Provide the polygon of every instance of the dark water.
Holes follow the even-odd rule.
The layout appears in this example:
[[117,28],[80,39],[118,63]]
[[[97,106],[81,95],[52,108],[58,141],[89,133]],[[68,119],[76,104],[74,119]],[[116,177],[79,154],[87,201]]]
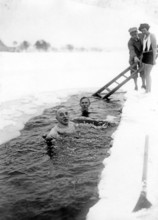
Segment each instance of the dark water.
[[[55,111],[59,106],[54,108],[45,110],[43,114],[30,120],[21,132],[20,136],[0,146],[0,220],[24,220],[28,219],[47,220],[85,220],[88,209],[98,201],[98,191],[97,187],[103,167],[102,161],[108,156],[107,151],[109,148],[112,140],[111,135],[116,130],[117,125],[101,127],[97,127],[90,124],[79,124],[77,134],[69,137],[66,137],[61,141],[57,143],[58,148],[53,153],[51,158],[49,149],[42,138],[43,134],[48,132],[55,122]],[[115,100],[109,103],[91,98],[91,116],[100,120],[105,119],[107,115],[112,115],[120,119],[122,104],[120,100]],[[73,118],[81,113],[78,104],[79,100],[78,96],[72,96],[67,102],[62,104],[67,107]]]

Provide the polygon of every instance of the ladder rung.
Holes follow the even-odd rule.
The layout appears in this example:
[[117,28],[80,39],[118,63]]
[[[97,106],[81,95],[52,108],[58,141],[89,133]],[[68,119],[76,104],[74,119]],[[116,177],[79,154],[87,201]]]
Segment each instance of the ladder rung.
[[106,89],[106,90],[110,92],[111,91],[108,87],[104,89]]
[[125,75],[122,76],[125,77],[126,79],[129,78]]
[[120,83],[119,84],[116,80],[115,83],[119,85]]

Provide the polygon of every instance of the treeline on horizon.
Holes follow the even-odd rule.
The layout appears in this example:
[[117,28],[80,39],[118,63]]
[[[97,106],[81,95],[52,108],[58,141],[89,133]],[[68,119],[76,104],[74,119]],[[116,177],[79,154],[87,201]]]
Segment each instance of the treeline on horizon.
[[75,46],[72,44],[67,44],[63,46],[59,47],[52,46],[50,43],[44,40],[38,40],[33,44],[32,45],[29,41],[25,40],[19,44],[15,41],[13,42],[13,46],[8,46],[5,44],[0,40],[0,51],[7,52],[31,52],[35,51],[44,52],[54,52],[67,51],[71,52],[75,51],[79,51],[83,52],[90,51],[101,52],[105,50],[104,48],[98,47],[88,47],[80,46],[82,47]]

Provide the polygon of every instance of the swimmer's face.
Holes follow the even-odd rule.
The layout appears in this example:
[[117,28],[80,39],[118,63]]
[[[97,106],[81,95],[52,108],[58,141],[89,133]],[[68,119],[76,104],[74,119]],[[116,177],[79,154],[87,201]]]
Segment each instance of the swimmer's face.
[[85,98],[80,101],[80,105],[82,109],[82,111],[88,111],[89,105],[90,107],[90,102],[88,98]]
[[60,123],[64,125],[68,125],[69,121],[69,116],[68,111],[64,108],[62,108],[58,110],[56,116],[56,118]]

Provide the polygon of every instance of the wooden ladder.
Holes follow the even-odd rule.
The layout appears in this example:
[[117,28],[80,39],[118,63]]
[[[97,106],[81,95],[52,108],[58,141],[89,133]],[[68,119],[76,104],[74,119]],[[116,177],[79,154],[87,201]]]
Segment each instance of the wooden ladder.
[[[124,71],[119,74],[109,82],[93,94],[93,96],[98,97],[104,99],[109,99],[109,96],[113,94],[115,92],[121,87],[125,84],[135,75],[139,72],[142,71],[143,67],[141,67],[133,72],[133,73],[128,76],[127,75],[128,71],[129,71],[136,66],[136,64],[132,64],[134,65],[130,66],[124,70]],[[105,89],[108,92],[105,94],[101,94]],[[118,80],[120,80],[121,79],[120,83]],[[110,88],[111,86],[112,88],[112,89]]]

